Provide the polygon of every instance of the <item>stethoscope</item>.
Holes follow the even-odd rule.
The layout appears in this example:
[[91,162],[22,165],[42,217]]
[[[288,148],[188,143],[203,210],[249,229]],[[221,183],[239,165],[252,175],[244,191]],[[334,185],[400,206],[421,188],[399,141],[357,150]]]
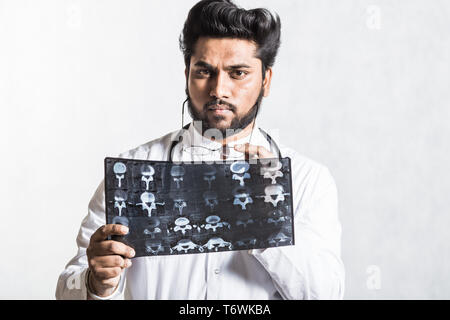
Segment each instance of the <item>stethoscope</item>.
[[[282,157],[280,149],[276,143],[269,134],[264,131],[263,129],[259,128],[260,131],[269,143],[271,150],[271,152],[273,152],[272,150],[275,150],[275,154],[278,154],[278,158],[281,159]],[[172,142],[170,148],[168,156],[168,160],[169,162],[173,162],[173,151],[177,144],[181,142],[183,137],[182,134],[184,130],[188,130],[191,124],[188,124],[181,129],[178,134],[179,138],[178,142],[177,140],[176,140]]]

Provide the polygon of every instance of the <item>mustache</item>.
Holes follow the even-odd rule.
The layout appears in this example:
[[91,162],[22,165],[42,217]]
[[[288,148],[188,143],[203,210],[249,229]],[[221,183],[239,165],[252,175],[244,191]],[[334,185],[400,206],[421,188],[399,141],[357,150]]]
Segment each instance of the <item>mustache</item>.
[[236,109],[236,107],[232,104],[220,99],[216,99],[209,102],[204,105],[204,109],[205,111],[213,106],[217,106],[219,105],[228,107],[229,110],[234,112]]

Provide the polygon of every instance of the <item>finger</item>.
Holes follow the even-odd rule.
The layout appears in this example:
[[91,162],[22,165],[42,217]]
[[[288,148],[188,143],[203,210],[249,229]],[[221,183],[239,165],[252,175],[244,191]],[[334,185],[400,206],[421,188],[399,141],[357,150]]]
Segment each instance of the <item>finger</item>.
[[104,241],[96,243],[92,246],[92,256],[96,257],[97,256],[101,256],[118,255],[122,256],[126,258],[130,258],[134,257],[135,253],[134,249],[120,242],[111,240],[106,240],[108,241]]
[[259,146],[251,145],[247,143],[247,144],[240,145],[236,145],[235,148],[236,151],[244,153],[249,156],[255,156],[259,158],[275,158],[274,154],[269,151],[264,147],[263,146]]
[[100,268],[108,268],[119,267],[123,269],[130,267],[132,265],[131,260],[118,255],[111,255],[107,256],[98,256],[90,260],[89,263],[91,268],[99,267]]
[[109,224],[103,226],[96,230],[92,236],[91,237],[91,242],[98,242],[106,240],[110,235],[126,235],[129,231],[128,227],[116,224]]

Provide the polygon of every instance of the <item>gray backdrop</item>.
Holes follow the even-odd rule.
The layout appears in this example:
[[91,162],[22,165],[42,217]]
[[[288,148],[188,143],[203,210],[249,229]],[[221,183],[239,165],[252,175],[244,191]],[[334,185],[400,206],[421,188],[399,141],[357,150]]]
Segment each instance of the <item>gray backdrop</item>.
[[[338,185],[343,236],[343,258],[346,268],[346,299],[450,299],[450,238],[446,231],[450,227],[449,172],[447,140],[449,136],[449,92],[450,2],[435,0],[339,0],[242,0],[237,3],[247,8],[263,6],[278,12],[283,20],[282,45],[275,67],[271,96],[264,101],[260,122],[264,128],[277,132],[278,139],[303,154],[329,167]],[[196,1],[152,1],[0,0],[0,118],[1,164],[0,201],[3,239],[0,245],[4,257],[0,266],[0,298],[53,299],[58,275],[76,251],[75,240],[82,218],[86,215],[88,202],[103,176],[103,157],[116,155],[178,128],[184,92],[184,64],[177,40],[188,11]]]

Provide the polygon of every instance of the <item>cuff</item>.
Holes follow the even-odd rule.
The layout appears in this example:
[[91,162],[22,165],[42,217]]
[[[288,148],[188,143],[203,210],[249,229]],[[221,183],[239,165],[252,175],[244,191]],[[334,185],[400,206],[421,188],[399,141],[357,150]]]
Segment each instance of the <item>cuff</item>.
[[108,296],[104,297],[101,297],[93,293],[91,289],[90,288],[89,284],[90,272],[91,274],[89,267],[86,272],[85,280],[85,284],[87,293],[88,294],[86,295],[95,300],[111,300],[115,298],[120,295],[123,290],[123,286],[122,275],[120,276],[119,283],[112,294]]

